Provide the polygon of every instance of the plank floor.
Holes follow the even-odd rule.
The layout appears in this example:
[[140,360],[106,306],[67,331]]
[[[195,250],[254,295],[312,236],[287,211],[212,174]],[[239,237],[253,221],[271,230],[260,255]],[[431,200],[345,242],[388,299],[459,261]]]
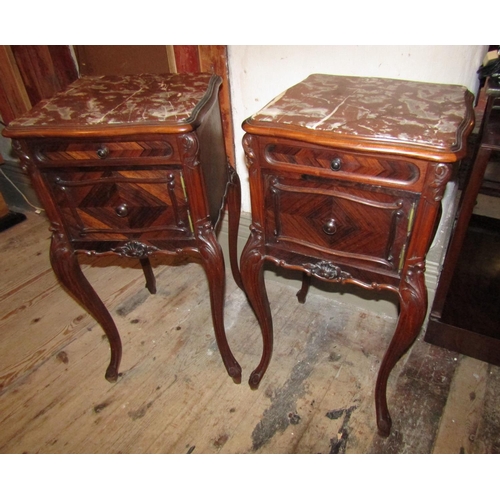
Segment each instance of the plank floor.
[[395,326],[394,318],[375,314],[311,292],[303,305],[295,299],[296,288],[269,280],[267,286],[274,320],[275,346],[271,364],[258,390],[252,392],[246,381],[260,359],[261,348],[260,330],[245,297],[228,274],[225,315],[227,335],[234,354],[243,368],[243,382],[238,386],[226,375],[214,338],[205,276],[199,263],[183,261],[174,265],[166,260],[154,259],[158,290],[156,296],[148,293],[139,263],[118,258],[82,259],[84,272],[113,315],[123,340],[123,357],[119,382],[109,384],[103,376],[109,359],[109,347],[100,327],[58,284],[49,266],[49,226],[44,217],[29,213],[26,221],[0,233],[0,453],[85,454],[332,454],[343,453],[360,454],[495,453],[500,451],[500,368],[427,344],[420,338],[391,374],[388,396],[393,422],[392,434],[386,439],[377,436],[373,396],[377,370]]

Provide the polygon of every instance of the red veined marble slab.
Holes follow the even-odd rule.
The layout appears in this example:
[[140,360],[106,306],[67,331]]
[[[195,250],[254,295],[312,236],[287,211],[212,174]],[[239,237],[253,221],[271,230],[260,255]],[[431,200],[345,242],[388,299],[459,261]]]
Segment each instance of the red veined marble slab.
[[59,129],[71,130],[73,135],[84,133],[106,126],[127,127],[156,126],[175,127],[194,123],[197,117],[197,110],[210,98],[219,78],[209,74],[171,74],[157,75],[144,74],[125,76],[92,76],[82,77],[51,98],[40,102],[27,113],[9,124],[9,135],[21,135],[25,128],[32,136],[37,129],[42,135],[49,135]]
[[244,125],[245,131],[256,134],[267,134],[281,137],[300,138],[298,134],[307,132],[309,137],[323,137],[323,142],[334,145],[337,140],[345,147],[347,141],[353,145],[370,144],[379,151],[385,146],[406,144],[411,147],[447,153],[463,150],[462,138],[474,121],[466,102],[472,100],[472,95],[466,87],[458,85],[427,83],[392,79],[314,74],[284,92],[247,120]]

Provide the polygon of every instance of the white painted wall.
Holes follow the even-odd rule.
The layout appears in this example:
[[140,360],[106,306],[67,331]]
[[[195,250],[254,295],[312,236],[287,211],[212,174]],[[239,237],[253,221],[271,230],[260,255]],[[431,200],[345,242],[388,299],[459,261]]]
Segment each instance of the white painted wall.
[[398,46],[394,45],[376,46],[364,45],[360,46],[346,45],[319,46],[315,45],[298,46],[286,45],[229,45],[228,56],[231,86],[232,106],[235,131],[236,166],[242,185],[242,210],[250,213],[250,202],[247,171],[241,142],[243,135],[241,124],[246,118],[258,111],[281,92],[313,73],[322,73],[357,76],[370,76],[464,85],[475,93],[478,85],[476,73],[488,48],[482,45]]

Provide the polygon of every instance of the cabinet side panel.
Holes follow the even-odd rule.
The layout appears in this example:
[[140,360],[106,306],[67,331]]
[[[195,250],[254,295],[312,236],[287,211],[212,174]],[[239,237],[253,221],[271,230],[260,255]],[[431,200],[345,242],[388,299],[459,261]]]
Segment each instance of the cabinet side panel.
[[216,100],[202,122],[197,131],[200,143],[200,157],[203,174],[207,191],[209,214],[214,226],[218,221],[224,201],[224,196],[228,177],[227,160],[225,150],[223,135],[221,118],[219,109],[218,100]]

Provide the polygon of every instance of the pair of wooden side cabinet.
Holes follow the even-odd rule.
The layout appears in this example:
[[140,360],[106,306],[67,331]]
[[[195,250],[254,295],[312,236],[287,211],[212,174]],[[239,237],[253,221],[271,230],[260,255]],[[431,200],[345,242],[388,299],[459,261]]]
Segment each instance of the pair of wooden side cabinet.
[[50,254],[52,266],[62,285],[99,321],[111,344],[111,359],[105,375],[109,381],[117,380],[121,355],[121,339],[110,314],[80,270],[77,254],[104,255],[111,253],[140,260],[150,293],[155,293],[155,279],[149,257],[154,254],[189,255],[199,259],[207,274],[215,335],[225,368],[237,384],[243,374],[226,341],[223,318],[225,267],[222,251],[216,236],[226,205],[228,211],[230,263],[235,282],[244,290],[261,326],[264,346],[261,361],[249,378],[250,387],[257,388],[270,363],[273,344],[272,319],[263,276],[263,264],[268,261],[284,268],[302,271],[303,281],[298,297],[303,303],[312,277],[329,282],[351,283],[370,290],[388,290],[396,295],[401,306],[398,324],[379,371],[375,394],[378,430],[387,437],[392,427],[385,394],[390,371],[419,334],[427,309],[427,295],[424,281],[425,257],[432,238],[443,192],[456,162],[465,155],[466,139],[473,125],[472,95],[464,87],[373,78],[312,75],[289,89],[243,123],[244,147],[249,174],[252,220],[249,238],[238,263],[236,244],[240,213],[240,183],[237,173],[227,162],[218,103],[219,76],[204,74],[171,74],[82,78],[9,124],[3,133],[10,138],[50,219],[52,235]]

